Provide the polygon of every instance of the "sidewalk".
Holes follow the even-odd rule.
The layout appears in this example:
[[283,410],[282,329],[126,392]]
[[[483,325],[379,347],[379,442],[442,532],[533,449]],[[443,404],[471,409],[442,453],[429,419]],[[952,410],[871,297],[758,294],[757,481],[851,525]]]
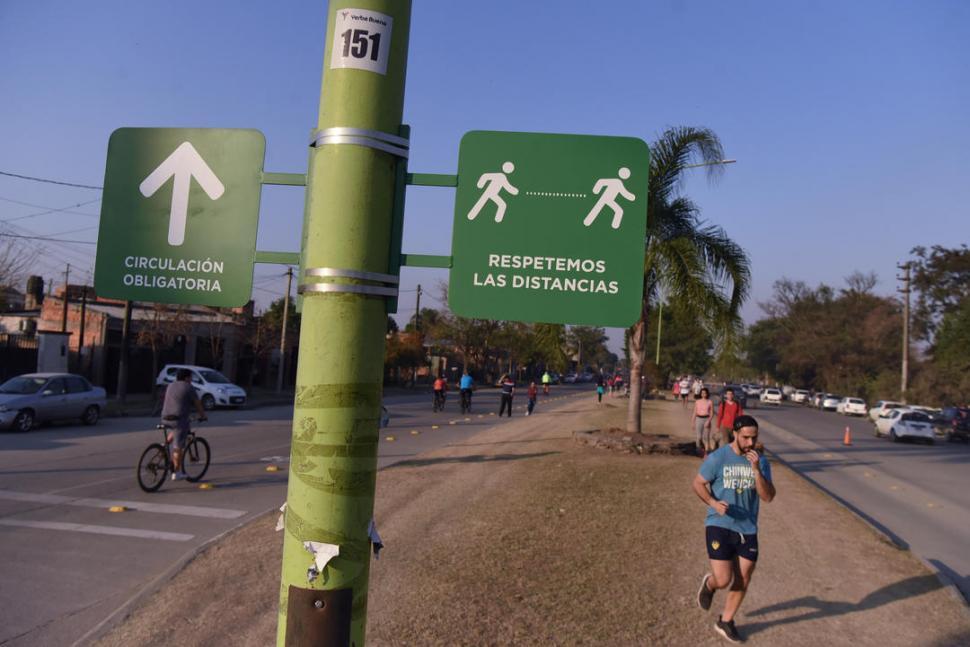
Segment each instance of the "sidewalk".
[[[482,433],[466,441],[383,470],[378,477],[376,517],[386,547],[370,571],[368,645],[726,645],[711,628],[724,596],[720,592],[710,613],[698,609],[693,596],[708,565],[703,540],[703,507],[688,487],[700,461],[684,456],[618,454],[579,445],[571,432],[624,424],[627,399],[607,399],[599,406],[591,395],[539,403],[536,415]],[[749,643],[767,645],[964,645],[970,643],[970,614],[914,556],[900,550],[783,465],[772,464],[778,498],[761,509],[761,557],[749,593],[735,621]],[[205,552],[104,639],[101,645],[265,645],[274,642],[281,536],[273,531],[275,514],[256,521]],[[644,431],[690,437],[688,415],[674,402],[644,402]]]

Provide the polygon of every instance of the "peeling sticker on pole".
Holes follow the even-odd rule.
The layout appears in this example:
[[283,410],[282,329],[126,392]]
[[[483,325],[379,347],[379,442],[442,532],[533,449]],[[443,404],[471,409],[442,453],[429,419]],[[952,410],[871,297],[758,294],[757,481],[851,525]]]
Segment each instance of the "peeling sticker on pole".
[[363,9],[346,8],[336,10],[335,23],[330,69],[349,68],[364,70],[386,75],[393,20],[389,15]]
[[325,567],[330,560],[339,555],[340,549],[339,545],[310,541],[305,541],[303,544],[305,550],[313,556],[313,562],[307,570],[307,576],[308,582],[313,582],[323,571]]

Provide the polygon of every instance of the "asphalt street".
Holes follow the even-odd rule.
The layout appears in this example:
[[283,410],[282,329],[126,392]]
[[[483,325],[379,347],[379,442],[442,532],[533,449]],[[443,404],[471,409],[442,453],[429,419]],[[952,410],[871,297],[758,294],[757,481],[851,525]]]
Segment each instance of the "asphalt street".
[[[750,411],[763,425],[760,435],[768,450],[851,508],[903,547],[907,547],[958,588],[966,599],[970,600],[970,501],[970,446],[963,443],[948,443],[941,439],[931,446],[906,442],[896,443],[874,436],[872,424],[868,418],[850,417],[785,403],[778,407],[760,407]],[[851,446],[843,445],[845,427],[850,428]]]
[[[285,501],[292,414],[292,407],[272,407],[250,410],[218,411],[195,430],[212,446],[212,463],[205,479],[211,490],[184,482],[167,482],[158,493],[146,494],[137,485],[134,468],[143,449],[160,437],[153,418],[106,418],[93,427],[56,425],[36,429],[26,435],[0,431],[0,550],[4,565],[0,572],[0,646],[71,645],[91,634],[133,597],[150,590],[203,545],[258,516],[279,507]],[[385,467],[470,436],[498,424],[498,394],[492,389],[476,393],[471,414],[459,415],[456,394],[452,393],[443,412],[432,413],[430,392],[387,397],[385,403],[391,414],[390,426],[381,432],[379,467]],[[541,397],[536,413],[563,396],[580,393],[584,387],[560,387],[547,399]],[[525,395],[515,398],[515,416],[524,415]],[[110,512],[111,506],[124,506],[126,511]]]

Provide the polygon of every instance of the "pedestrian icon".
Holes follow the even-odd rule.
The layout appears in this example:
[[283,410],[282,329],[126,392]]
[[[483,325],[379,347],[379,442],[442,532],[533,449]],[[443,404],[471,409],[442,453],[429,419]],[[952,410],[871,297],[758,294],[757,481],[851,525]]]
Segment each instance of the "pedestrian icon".
[[583,221],[584,225],[588,227],[595,221],[601,211],[606,207],[610,207],[614,214],[611,225],[613,229],[619,229],[624,211],[616,202],[617,196],[621,196],[632,203],[637,197],[628,191],[622,181],[630,178],[631,173],[628,168],[623,167],[618,170],[619,178],[602,178],[597,180],[593,188],[593,194],[600,194],[599,199]]
[[466,217],[470,220],[475,219],[488,202],[494,202],[496,206],[495,222],[502,222],[507,205],[501,195],[503,189],[513,196],[518,195],[518,189],[509,182],[507,176],[515,170],[514,164],[510,161],[502,163],[502,172],[484,173],[478,178],[477,187],[484,190],[480,197]]

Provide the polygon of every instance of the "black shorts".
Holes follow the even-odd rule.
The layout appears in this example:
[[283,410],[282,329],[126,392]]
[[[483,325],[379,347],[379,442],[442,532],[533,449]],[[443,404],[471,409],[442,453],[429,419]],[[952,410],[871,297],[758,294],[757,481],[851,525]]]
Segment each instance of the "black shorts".
[[708,554],[711,560],[732,560],[736,557],[740,557],[756,563],[758,557],[758,534],[743,534],[717,526],[706,526],[706,542]]

